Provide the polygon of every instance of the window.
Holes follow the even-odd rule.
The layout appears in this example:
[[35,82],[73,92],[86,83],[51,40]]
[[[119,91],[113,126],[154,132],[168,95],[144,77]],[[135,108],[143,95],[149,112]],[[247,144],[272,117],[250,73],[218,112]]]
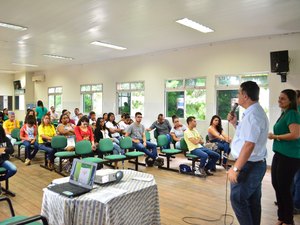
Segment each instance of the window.
[[127,113],[129,113],[129,115],[134,116],[135,113],[138,112],[144,113],[144,82],[142,81],[138,81],[136,82],[129,82],[117,83],[117,98],[118,110],[118,114]]
[[24,92],[25,94],[24,90],[26,89],[15,89],[14,94],[15,95],[14,98],[14,105],[15,103],[14,108],[16,110],[24,110],[25,108],[25,101]]
[[10,111],[14,110],[12,109],[13,103],[12,105],[13,96],[2,96],[1,94],[0,99],[0,108],[2,111],[5,107],[6,108]]
[[[264,73],[256,73],[254,74],[232,75],[225,75],[217,76],[216,78],[217,94],[216,92],[217,100],[217,108],[216,113],[223,119],[227,119],[227,115],[230,111],[235,102],[237,102],[237,96],[240,84],[246,81],[254,81],[258,84],[260,88],[260,92],[259,101],[261,105],[264,109],[268,116],[269,108],[269,97],[268,78],[268,74]],[[238,119],[244,110],[240,106],[237,110]]]
[[61,112],[62,110],[62,87],[51,87],[49,88],[48,89],[48,95],[49,109],[52,106],[54,106],[56,110],[57,111]]
[[182,79],[166,80],[165,85],[165,90],[166,116],[169,117],[176,115],[181,118],[191,116],[195,116],[196,119],[201,120],[205,120],[206,108],[206,78],[201,77],[201,78]]
[[80,88],[82,104],[83,113],[88,113],[92,111],[98,112],[102,112],[102,88],[103,88],[102,84],[95,84],[91,85],[81,85]]

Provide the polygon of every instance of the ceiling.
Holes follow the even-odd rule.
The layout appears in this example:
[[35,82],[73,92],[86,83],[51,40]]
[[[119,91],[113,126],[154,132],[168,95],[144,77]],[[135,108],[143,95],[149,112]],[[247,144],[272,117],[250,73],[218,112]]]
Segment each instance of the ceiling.
[[[8,73],[30,71],[42,71],[66,65],[82,64],[111,59],[132,56],[208,43],[245,38],[300,32],[300,0],[294,0],[47,0],[0,0],[0,22],[15,24],[27,27],[27,31],[16,31],[0,27],[0,73]],[[205,34],[183,26],[174,21],[185,17],[212,28],[215,32]],[[91,45],[91,41],[100,41],[128,48],[122,51]],[[52,54],[75,58],[73,60],[67,60],[47,58],[42,54]],[[11,63],[22,63],[38,65],[38,67],[27,67],[15,65]]]

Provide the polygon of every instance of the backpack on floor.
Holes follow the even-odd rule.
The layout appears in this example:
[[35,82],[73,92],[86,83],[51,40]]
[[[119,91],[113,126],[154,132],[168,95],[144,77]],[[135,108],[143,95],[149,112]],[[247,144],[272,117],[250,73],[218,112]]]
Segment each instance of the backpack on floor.
[[192,171],[191,167],[185,164],[180,164],[179,167],[179,172],[182,173],[191,173]]

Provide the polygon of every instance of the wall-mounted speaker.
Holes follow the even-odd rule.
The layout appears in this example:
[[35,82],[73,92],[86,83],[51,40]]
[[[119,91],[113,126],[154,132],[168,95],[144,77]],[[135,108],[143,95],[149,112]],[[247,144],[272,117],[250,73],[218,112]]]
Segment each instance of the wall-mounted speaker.
[[281,51],[271,52],[270,54],[271,68],[271,72],[275,73],[288,72],[289,70],[289,61],[288,50],[283,50],[285,51]]

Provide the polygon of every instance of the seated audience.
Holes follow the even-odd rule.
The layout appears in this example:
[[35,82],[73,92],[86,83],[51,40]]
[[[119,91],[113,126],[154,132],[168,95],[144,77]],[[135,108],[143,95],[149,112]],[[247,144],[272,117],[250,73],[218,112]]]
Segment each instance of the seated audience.
[[129,114],[125,114],[124,116],[123,114],[123,118],[118,124],[118,125],[121,131],[120,133],[124,135],[126,134],[126,130],[130,124],[130,121],[131,119]]
[[231,139],[230,137],[226,135],[222,127],[221,119],[219,116],[215,115],[211,118],[210,125],[208,129],[208,133],[209,141],[217,143],[218,147],[218,149],[223,150],[224,150],[222,165],[226,168],[228,156],[229,156],[231,150],[229,144],[230,146]]
[[111,112],[109,113],[108,114],[108,121],[106,122],[106,126],[110,133],[112,137],[112,138],[116,139],[113,141],[116,142],[118,145],[119,143],[119,139],[120,141],[121,136],[120,134],[121,130],[119,126],[115,121],[115,115]]
[[63,114],[60,116],[59,123],[56,128],[56,131],[58,135],[62,135],[66,137],[67,139],[67,145],[65,149],[68,151],[74,151],[75,149],[75,130],[74,132],[75,125],[69,122],[69,117],[67,114]]
[[[32,115],[30,115],[26,117],[26,122],[22,127],[20,131],[20,138],[23,142],[23,144],[25,147],[26,157],[25,161],[25,165],[30,165],[31,163],[31,161],[35,156],[39,149],[39,146],[37,142],[36,143],[37,133],[37,125],[35,117]],[[31,146],[33,146],[33,152],[31,152]]]
[[76,141],[77,142],[84,140],[87,140],[91,142],[92,146],[92,150],[95,151],[96,151],[96,146],[94,140],[94,136],[92,128],[89,125],[89,120],[87,116],[84,116],[80,118],[77,125],[74,130],[75,131]]
[[[17,169],[15,165],[9,161],[9,155],[13,153],[14,151],[13,146],[10,141],[10,140],[6,135],[4,130],[2,126],[0,124],[0,166],[5,168],[8,171],[4,174],[6,175],[0,175],[0,181],[2,181],[7,179],[13,176],[17,171]],[[1,185],[0,187],[0,193],[1,191]]]
[[200,162],[199,171],[197,171],[200,176],[213,175],[210,171],[210,170],[215,168],[216,163],[220,157],[218,153],[212,151],[202,146],[204,142],[201,137],[196,128],[197,124],[196,120],[194,116],[189,116],[187,120],[188,127],[184,133],[184,139],[188,147],[188,149],[191,153],[192,154],[197,156],[200,158]]
[[53,124],[51,124],[50,117],[47,113],[43,118],[42,117],[41,123],[38,128],[38,137],[39,149],[43,150],[46,152],[47,156],[48,168],[52,170],[53,168],[54,170],[54,158],[55,150],[51,147],[51,143],[52,137],[54,137],[56,134],[55,128]]
[[74,120],[75,124],[77,124],[80,118],[79,119],[79,115],[80,113],[79,108],[75,108],[74,111],[74,115],[72,119]]
[[186,126],[181,123],[178,117],[179,116],[173,115],[172,118],[173,126],[170,132],[172,139],[175,143],[175,148],[180,149],[180,141],[183,137],[184,139],[184,131],[187,129]]
[[89,123],[93,130],[96,128],[96,120],[97,122],[96,113],[93,111],[92,110],[89,114]]
[[4,108],[3,111],[4,117],[4,121],[8,120],[8,112],[9,112],[7,108]]
[[63,109],[62,112],[62,114],[64,114],[68,116],[69,118],[69,122],[73,124],[74,125],[76,125],[74,120],[72,118],[71,120],[71,115],[70,111],[66,110],[68,109]]
[[0,124],[2,127],[4,120],[4,116],[3,112],[0,111]]
[[17,128],[21,128],[20,127],[19,121],[15,119],[15,113],[13,112],[9,112],[9,116],[8,120],[7,120],[3,123],[3,127],[5,131],[6,135],[11,141],[12,145],[14,145],[14,144],[17,140],[11,137],[11,133],[13,129]]
[[30,116],[32,116],[34,120],[36,125],[37,125],[37,122],[35,112],[33,109],[27,109],[27,112],[24,120],[24,124],[28,123],[27,122],[27,118]]
[[108,120],[108,113],[103,113],[103,116],[102,116],[105,122],[105,124]]
[[57,122],[59,118],[59,116],[57,112],[56,113],[55,108],[56,107],[52,106],[50,108],[50,117],[52,122]]
[[169,142],[168,145],[163,147],[164,148],[170,148],[171,137],[170,134],[171,126],[168,120],[164,118],[164,115],[159,113],[157,121],[153,122],[153,124],[146,130],[150,131],[154,129],[156,129],[157,135],[161,135],[163,134],[167,136]]
[[163,159],[158,157],[156,144],[149,142],[151,141],[146,141],[145,131],[145,127],[141,124],[142,119],[142,115],[140,112],[136,112],[135,115],[135,122],[133,123],[127,128],[126,135],[131,137],[133,142],[133,146],[137,151],[141,151],[145,153],[148,157],[146,158],[146,162],[149,166],[149,159],[151,158],[155,166],[161,166],[165,163]]

